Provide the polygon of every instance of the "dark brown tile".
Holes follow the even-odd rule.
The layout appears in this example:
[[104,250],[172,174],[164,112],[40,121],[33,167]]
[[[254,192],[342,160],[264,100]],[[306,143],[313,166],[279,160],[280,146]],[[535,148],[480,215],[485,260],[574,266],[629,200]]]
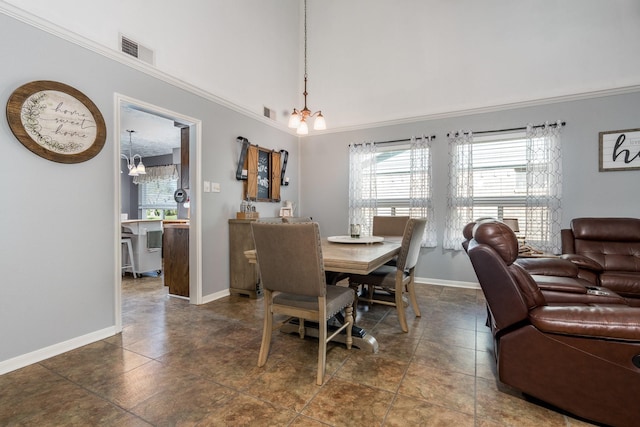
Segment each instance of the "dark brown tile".
[[41,362],[42,365],[68,379],[82,385],[88,385],[110,380],[151,361],[151,359],[103,341],[99,341]]
[[486,325],[485,298],[481,291],[419,284],[416,289],[423,317],[416,318],[408,307],[409,334],[401,332],[394,306],[359,304],[356,322],[378,341],[378,353],[334,343],[328,344],[325,384],[316,386],[318,339],[274,331],[269,356],[265,367],[257,367],[264,311],[263,300],[233,295],[198,307],[183,300],[169,297],[161,278],[146,277],[123,281],[123,333],[10,373],[0,376],[0,425],[115,425],[119,426],[166,425],[275,425],[306,426],[363,425],[475,425],[480,427],[519,426],[585,426],[589,424],[524,399],[519,391],[497,383],[492,337]]
[[142,401],[131,409],[132,413],[137,415],[156,426],[194,425],[215,412],[219,410],[218,406],[237,396],[237,392],[211,381],[196,377],[189,377],[172,383],[159,389],[147,399]]
[[416,363],[444,370],[461,373],[469,375],[475,375],[475,350],[455,346],[445,343],[425,340],[421,340],[417,347],[414,357],[412,361]]
[[[245,393],[265,401],[294,410],[299,413],[305,406],[321,389],[316,383],[317,373],[317,364],[304,364],[287,360],[283,360],[278,363],[272,364],[264,369],[262,374]],[[325,377],[325,382],[330,376]]]
[[0,378],[0,425],[50,426],[67,425],[124,425],[137,426],[148,425],[145,421],[126,412],[112,403],[99,397],[80,386],[76,385],[41,367],[36,368],[28,367],[15,373],[10,373]]
[[478,378],[476,383],[477,385],[477,416],[484,419],[503,423],[509,425],[516,425],[524,427],[543,426],[566,426],[567,423],[564,415],[527,401],[520,396],[514,390],[500,390],[494,381]]
[[394,393],[398,390],[400,383],[404,376],[408,366],[408,362],[363,352],[357,352],[352,355],[336,373],[336,377],[347,381],[361,384],[382,389]]
[[239,394],[233,398],[226,400],[220,404],[215,406],[215,410],[209,415],[200,421],[197,425],[204,426],[281,426],[286,425],[290,422],[297,416],[296,412],[258,399],[247,395]]
[[475,376],[426,366],[415,363],[411,363],[399,389],[399,394],[423,400],[429,403],[444,407],[470,415],[475,415]]
[[400,427],[409,426],[422,426],[445,427],[453,426],[462,427],[474,427],[474,416],[449,409],[429,403],[423,400],[413,398],[399,395],[394,402],[390,411],[385,420],[384,426],[396,426]]
[[345,381],[334,377],[327,382],[302,412],[303,415],[334,425],[361,425],[365,426],[378,425],[386,414],[391,405],[394,394],[390,392],[356,383]]

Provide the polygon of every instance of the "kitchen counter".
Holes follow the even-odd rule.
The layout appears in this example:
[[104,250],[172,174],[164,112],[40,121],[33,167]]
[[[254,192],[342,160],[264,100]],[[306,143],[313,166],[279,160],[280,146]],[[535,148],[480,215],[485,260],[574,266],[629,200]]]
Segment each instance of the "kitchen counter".
[[139,274],[147,272],[160,272],[162,269],[162,220],[121,220],[121,225],[122,237],[131,238],[134,261],[136,268],[135,274]]

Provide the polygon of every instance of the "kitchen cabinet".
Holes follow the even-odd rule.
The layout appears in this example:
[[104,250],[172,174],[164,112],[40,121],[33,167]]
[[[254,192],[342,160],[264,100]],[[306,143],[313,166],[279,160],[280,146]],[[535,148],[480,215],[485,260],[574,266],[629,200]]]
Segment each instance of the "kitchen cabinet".
[[254,249],[253,238],[251,228],[251,224],[256,219],[229,219],[229,249],[230,271],[230,293],[246,295],[252,298],[258,298],[262,296],[262,289],[256,264],[250,264],[244,254],[244,251]]
[[163,243],[164,283],[169,289],[169,294],[175,296],[189,298],[189,225],[185,223],[173,223],[169,222],[164,224]]

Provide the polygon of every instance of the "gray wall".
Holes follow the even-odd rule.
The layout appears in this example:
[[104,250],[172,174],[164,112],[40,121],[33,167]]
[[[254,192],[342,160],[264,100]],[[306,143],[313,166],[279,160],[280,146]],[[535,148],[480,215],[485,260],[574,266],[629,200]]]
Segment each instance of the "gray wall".
[[[193,162],[201,162],[202,179],[221,183],[221,193],[204,193],[198,202],[202,208],[202,245],[203,297],[228,290],[228,219],[236,215],[242,196],[242,183],[234,179],[240,149],[235,137],[241,135],[261,146],[274,149],[286,149],[290,152],[288,173],[292,184],[283,190],[283,197],[297,203],[298,181],[298,138],[266,124],[262,120],[242,114],[94,52],[51,35],[0,13],[0,47],[5,66],[0,67],[0,100],[4,105],[15,88],[34,80],[54,80],[73,86],[89,97],[101,111],[106,121],[107,139],[103,150],[91,160],[77,164],[62,164],[48,161],[28,151],[12,134],[5,119],[0,121],[0,155],[5,159],[0,186],[4,198],[0,231],[2,238],[0,300],[0,372],[20,363],[13,358],[31,361],[80,343],[114,333],[115,287],[120,279],[114,268],[119,246],[114,243],[119,235],[116,188],[119,182],[119,165],[114,146],[114,101],[114,92],[202,121],[202,159],[191,158]],[[262,216],[274,216],[278,211],[280,204],[260,203],[257,207]]]
[[478,131],[519,127],[530,123],[537,124],[560,119],[567,122],[562,134],[563,176],[563,227],[568,226],[572,218],[586,216],[640,216],[640,199],[637,195],[640,171],[598,172],[598,131],[640,128],[640,92],[626,94],[555,103],[523,108],[431,120],[413,123],[307,137],[301,141],[300,148],[302,184],[300,197],[302,213],[313,217],[319,221],[325,234],[345,234],[348,220],[348,145],[355,142],[392,140],[422,135],[437,135],[433,147],[433,185],[439,246],[422,250],[417,272],[417,277],[444,282],[478,282],[465,253],[444,250],[441,245],[444,231],[448,169],[447,133],[459,129]]

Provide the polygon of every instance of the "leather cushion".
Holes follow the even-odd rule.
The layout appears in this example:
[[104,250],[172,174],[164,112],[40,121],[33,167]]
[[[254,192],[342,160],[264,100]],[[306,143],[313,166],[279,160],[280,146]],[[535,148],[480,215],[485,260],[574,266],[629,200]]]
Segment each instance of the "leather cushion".
[[542,332],[615,339],[640,341],[640,308],[623,306],[618,304],[611,305],[599,305],[545,306],[536,308],[530,311],[529,316],[531,323]]
[[488,222],[478,222],[475,226],[473,232],[473,236],[476,241],[481,244],[485,244],[493,248],[508,265],[512,264],[518,257],[518,241],[513,231],[504,223],[496,221]]
[[533,275],[561,276],[564,277],[577,277],[578,273],[578,267],[570,261],[560,258],[519,258],[516,262],[528,272]]
[[576,218],[571,221],[571,227],[575,239],[595,240],[606,241],[640,241],[640,219],[632,218]]
[[600,274],[600,282],[601,286],[611,289],[620,294],[629,296],[632,295],[640,297],[640,272],[614,271],[605,271]]

